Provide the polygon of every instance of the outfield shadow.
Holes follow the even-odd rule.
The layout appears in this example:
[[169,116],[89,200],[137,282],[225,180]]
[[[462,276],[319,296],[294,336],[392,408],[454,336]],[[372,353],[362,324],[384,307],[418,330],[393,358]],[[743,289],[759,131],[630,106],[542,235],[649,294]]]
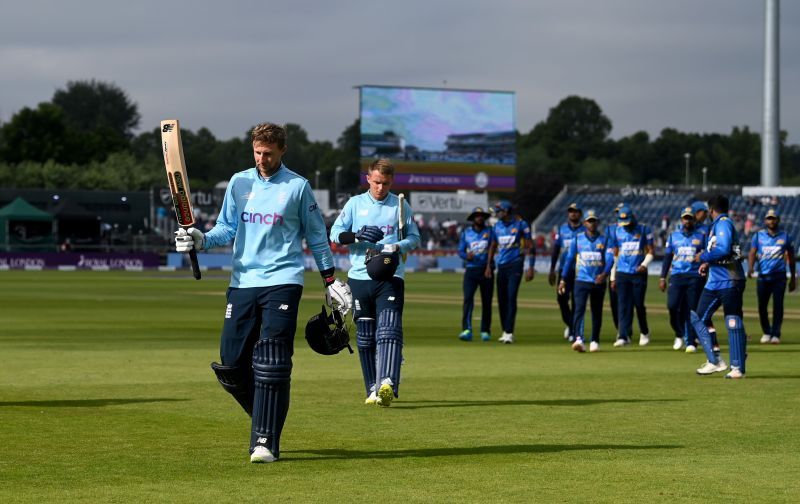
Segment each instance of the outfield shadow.
[[68,408],[97,407],[101,407],[117,405],[145,403],[160,402],[176,402],[187,401],[190,399],[176,398],[132,398],[130,399],[86,399],[64,400],[23,401],[0,401],[0,408],[17,406],[28,407],[64,407]]
[[686,401],[683,399],[556,399],[552,400],[432,400],[406,401],[395,403],[391,409],[412,409],[435,408],[476,407],[493,406],[588,406],[601,404],[618,403],[628,404],[654,402],[671,402]]
[[460,447],[396,450],[377,450],[373,451],[361,450],[332,449],[283,451],[284,455],[290,454],[295,455],[303,454],[316,455],[316,457],[293,459],[299,461],[311,460],[362,459],[388,459],[414,457],[426,458],[431,457],[485,455],[541,454],[574,451],[605,451],[628,450],[662,450],[684,448],[680,445],[631,445],[609,444],[527,444],[525,445],[507,445]]

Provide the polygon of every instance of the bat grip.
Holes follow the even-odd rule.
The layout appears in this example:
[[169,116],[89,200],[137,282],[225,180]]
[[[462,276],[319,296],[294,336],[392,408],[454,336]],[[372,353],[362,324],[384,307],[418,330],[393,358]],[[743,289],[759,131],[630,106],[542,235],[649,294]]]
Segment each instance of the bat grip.
[[201,274],[196,251],[193,247],[189,252],[189,256],[193,275],[196,280],[201,280]]

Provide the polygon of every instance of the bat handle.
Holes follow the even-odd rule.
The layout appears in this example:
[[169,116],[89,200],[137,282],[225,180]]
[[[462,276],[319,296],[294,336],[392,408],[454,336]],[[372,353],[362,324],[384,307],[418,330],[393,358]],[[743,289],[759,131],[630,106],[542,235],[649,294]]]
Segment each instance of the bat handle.
[[196,251],[193,247],[189,252],[189,256],[193,275],[196,280],[201,280],[201,274]]

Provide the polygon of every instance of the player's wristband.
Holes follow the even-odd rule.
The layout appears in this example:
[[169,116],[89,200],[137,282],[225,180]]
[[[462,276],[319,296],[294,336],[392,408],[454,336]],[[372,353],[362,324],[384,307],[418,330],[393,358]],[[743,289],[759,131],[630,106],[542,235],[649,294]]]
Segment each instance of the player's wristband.
[[330,285],[334,283],[335,279],[335,268],[331,268],[320,271],[323,281],[323,286],[327,288]]
[[356,236],[354,232],[341,232],[338,238],[340,244],[344,245],[348,245],[356,242]]

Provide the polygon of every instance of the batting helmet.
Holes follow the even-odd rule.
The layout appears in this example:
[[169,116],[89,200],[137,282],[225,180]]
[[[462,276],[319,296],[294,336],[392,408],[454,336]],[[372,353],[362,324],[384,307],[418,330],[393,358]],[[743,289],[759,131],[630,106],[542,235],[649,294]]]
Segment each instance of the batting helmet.
[[346,347],[352,355],[353,351],[349,344],[349,334],[348,330],[345,326],[344,318],[338,310],[332,310],[332,314],[328,315],[323,304],[321,313],[315,315],[308,321],[305,331],[306,339],[310,347],[316,352],[323,355],[333,355],[338,353]]
[[379,281],[388,281],[392,279],[398,267],[400,260],[399,252],[388,253],[386,252],[380,252],[376,249],[369,249],[366,254],[365,263],[367,272],[371,279]]

